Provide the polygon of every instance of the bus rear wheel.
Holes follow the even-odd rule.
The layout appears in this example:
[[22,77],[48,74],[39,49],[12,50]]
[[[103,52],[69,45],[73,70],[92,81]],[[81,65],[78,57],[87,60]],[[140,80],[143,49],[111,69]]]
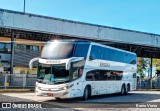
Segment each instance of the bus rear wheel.
[[123,95],[125,94],[125,84],[123,84],[121,88],[121,90],[120,94]]
[[125,94],[129,94],[128,93],[130,90],[130,85],[128,83],[127,86],[125,89]]

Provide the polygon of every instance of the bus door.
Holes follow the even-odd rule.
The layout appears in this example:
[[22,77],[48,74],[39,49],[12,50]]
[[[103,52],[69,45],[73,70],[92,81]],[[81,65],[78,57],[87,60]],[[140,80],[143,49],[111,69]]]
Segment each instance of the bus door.
[[92,92],[91,91],[92,94],[90,95],[95,95],[95,86],[94,75],[93,71],[89,71],[88,73],[87,71],[86,77],[86,81],[84,85],[85,86],[87,85],[85,84],[90,84],[92,89],[91,88]]
[[71,77],[74,82],[75,82],[74,87],[73,89],[72,87],[72,94],[70,94],[74,97],[77,97],[82,95],[82,92],[83,82],[78,79],[79,78],[83,75],[81,73],[83,72],[80,72],[80,68],[74,67],[73,67],[71,72],[72,74],[71,73],[72,77]]

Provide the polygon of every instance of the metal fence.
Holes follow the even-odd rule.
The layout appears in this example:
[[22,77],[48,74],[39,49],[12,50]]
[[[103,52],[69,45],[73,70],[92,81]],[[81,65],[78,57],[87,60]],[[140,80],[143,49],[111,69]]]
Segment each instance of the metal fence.
[[1,74],[0,77],[0,87],[3,88],[11,88],[15,87],[19,88],[17,87],[22,88],[35,87],[36,77],[38,75],[34,74],[30,75],[32,74]]
[[[35,86],[37,75],[38,74],[0,74],[0,88],[34,88]],[[155,89],[160,89],[160,77],[159,77],[155,80],[150,80],[138,79],[137,84],[137,89],[152,89],[157,88]]]
[[150,79],[146,79],[140,78],[137,82],[137,89],[160,89],[160,77],[156,77],[156,79],[154,78]]

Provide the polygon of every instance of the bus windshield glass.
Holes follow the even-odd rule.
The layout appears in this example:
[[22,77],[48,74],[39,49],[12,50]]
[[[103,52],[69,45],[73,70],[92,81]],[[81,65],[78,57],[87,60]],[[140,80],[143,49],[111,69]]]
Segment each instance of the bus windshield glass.
[[76,42],[72,41],[68,42],[70,41],[65,42],[59,41],[54,41],[46,43],[44,47],[43,48],[41,55],[42,58],[47,59],[65,59],[73,57],[86,57],[88,52],[89,47],[89,43],[85,42]]
[[52,41],[54,42],[50,42],[46,43],[46,44],[43,48],[41,55],[42,58],[51,59],[64,59],[72,57],[73,55],[74,46],[75,46],[74,42],[66,42]]
[[65,65],[67,64],[39,64],[38,68],[37,81],[42,83],[49,84],[63,83],[71,81],[70,80],[69,72],[70,71],[66,70]]

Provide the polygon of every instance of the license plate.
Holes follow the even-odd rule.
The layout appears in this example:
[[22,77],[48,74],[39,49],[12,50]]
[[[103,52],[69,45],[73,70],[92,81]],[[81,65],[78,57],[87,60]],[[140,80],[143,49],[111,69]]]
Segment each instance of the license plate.
[[49,93],[46,94],[49,96],[53,96],[53,94]]

